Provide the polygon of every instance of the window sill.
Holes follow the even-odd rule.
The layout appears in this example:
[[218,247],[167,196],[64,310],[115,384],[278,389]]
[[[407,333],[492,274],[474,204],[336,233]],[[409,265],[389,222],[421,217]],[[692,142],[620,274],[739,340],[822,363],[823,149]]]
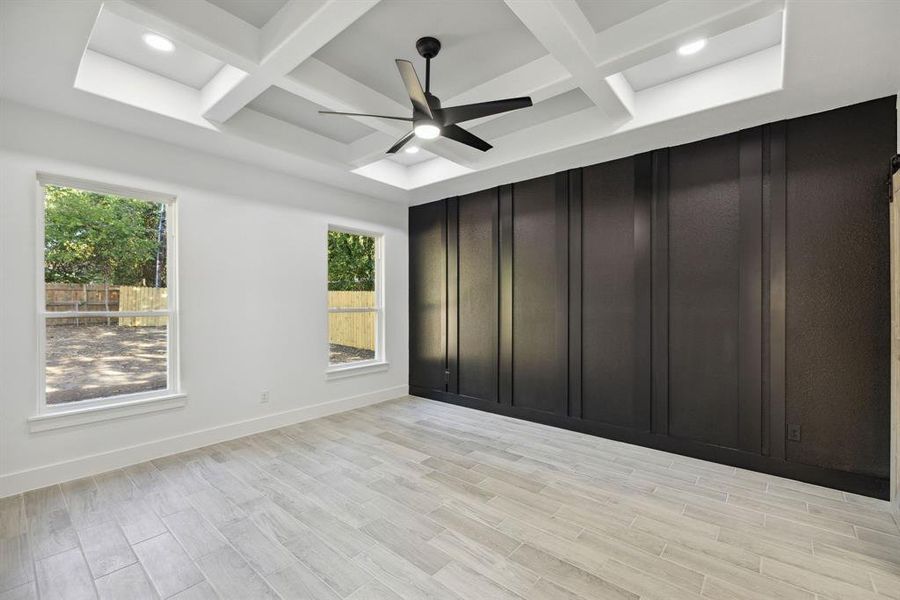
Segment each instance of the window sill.
[[183,407],[187,402],[187,395],[179,393],[120,402],[115,404],[64,409],[33,416],[28,419],[28,425],[31,432],[39,432],[144,414]]
[[364,375],[386,371],[390,368],[390,363],[385,361],[369,361],[362,363],[343,366],[335,366],[329,367],[326,371],[326,379],[330,381],[350,377]]

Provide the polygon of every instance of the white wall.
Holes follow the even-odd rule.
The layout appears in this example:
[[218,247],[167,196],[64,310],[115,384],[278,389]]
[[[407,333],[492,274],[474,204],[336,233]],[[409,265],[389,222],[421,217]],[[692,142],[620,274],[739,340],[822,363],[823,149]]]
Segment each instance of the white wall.
[[[0,497],[17,492],[374,401],[405,394],[407,378],[407,208],[89,123],[3,101],[0,105]],[[36,412],[37,384],[36,325],[36,213],[35,174],[40,171],[176,194],[177,198],[181,313],[181,364],[183,388],[189,399],[184,408],[31,434],[25,420]],[[391,364],[389,371],[333,381],[324,379],[327,360],[326,277],[326,230],[330,223],[383,232],[385,239],[386,356]],[[258,403],[261,389],[272,392],[269,404]]]

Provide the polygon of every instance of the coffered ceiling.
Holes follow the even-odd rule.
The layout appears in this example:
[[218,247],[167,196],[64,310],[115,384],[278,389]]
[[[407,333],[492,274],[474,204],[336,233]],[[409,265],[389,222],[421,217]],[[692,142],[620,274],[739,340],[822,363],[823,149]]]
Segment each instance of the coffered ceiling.
[[[843,1],[781,0],[276,0],[82,0],[77,2],[13,0],[2,3],[2,97],[384,198],[413,203],[710,136],[761,123],[895,93],[899,89],[900,3],[895,0]],[[534,107],[463,124],[495,147],[486,154],[446,139],[417,140],[418,153],[387,156],[385,150],[410,129],[407,122],[319,115],[319,109],[409,116],[411,109],[393,59],[410,59],[424,80],[424,61],[415,51],[415,40],[425,34],[439,38],[444,48],[432,63],[432,90],[445,106],[524,95],[533,97]],[[151,49],[142,38],[152,32],[173,42],[171,53]],[[685,57],[678,47],[699,39],[707,40],[702,51]]]

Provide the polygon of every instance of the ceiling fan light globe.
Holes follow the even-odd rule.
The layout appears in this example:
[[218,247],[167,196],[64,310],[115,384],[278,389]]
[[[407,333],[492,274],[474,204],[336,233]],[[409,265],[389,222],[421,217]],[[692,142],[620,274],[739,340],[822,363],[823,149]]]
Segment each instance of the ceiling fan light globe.
[[415,136],[421,139],[434,139],[441,135],[441,128],[432,123],[420,123],[414,127]]

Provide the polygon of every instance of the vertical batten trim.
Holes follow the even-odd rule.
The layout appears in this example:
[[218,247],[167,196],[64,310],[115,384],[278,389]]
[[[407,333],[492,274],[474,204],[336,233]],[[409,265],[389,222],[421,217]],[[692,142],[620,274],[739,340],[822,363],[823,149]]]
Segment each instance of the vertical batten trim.
[[770,454],[772,458],[785,460],[786,384],[786,158],[786,127],[783,121],[770,125],[769,208],[770,212],[769,231],[769,352],[769,428]]
[[500,301],[499,326],[500,337],[499,350],[499,403],[507,407],[512,406],[513,390],[513,265],[513,185],[505,185],[498,188],[499,219],[499,250],[500,254],[499,273]]
[[756,453],[761,452],[762,378],[762,159],[762,131],[760,127],[740,132],[739,145],[739,213],[740,266],[738,365],[738,448]]
[[493,347],[495,348],[497,372],[495,392],[495,403],[501,403],[501,389],[502,367],[501,357],[502,353],[502,309],[503,296],[501,292],[502,284],[501,278],[502,270],[500,262],[501,250],[500,227],[500,187],[493,188],[494,196],[492,204],[492,228],[491,232],[492,238],[492,269],[493,297],[496,302],[496,314],[497,320],[495,329],[493,333],[494,339]]
[[447,294],[447,311],[446,390],[451,393],[458,393],[459,371],[459,201],[458,197],[452,197],[447,199]]
[[771,179],[770,175],[771,159],[771,128],[767,125],[762,127],[762,226],[762,253],[761,262],[762,286],[761,295],[762,304],[761,372],[761,454],[769,456],[771,452],[771,429],[770,366],[771,310],[770,311],[771,284],[769,275],[771,268],[771,250],[770,246],[771,228]]
[[634,217],[633,244],[635,307],[634,332],[634,376],[633,391],[634,413],[634,427],[647,432],[651,429],[652,394],[652,234],[653,160],[651,152],[634,157],[634,199],[633,203]]
[[582,189],[583,183],[582,168],[569,171],[568,201],[569,205],[569,236],[568,257],[569,285],[568,308],[569,313],[568,328],[568,367],[569,387],[568,416],[579,419],[583,418],[582,395],[583,353],[582,332],[583,322],[582,314],[583,306],[583,202]]
[[569,362],[569,230],[569,177],[568,172],[560,172],[555,174],[556,245],[558,279],[556,288],[557,292],[556,341],[556,354],[563,362],[560,370],[562,391],[556,409],[558,415],[565,416],[569,410],[569,380],[567,367]]
[[447,280],[448,256],[448,203],[446,199],[439,201],[442,203],[443,217],[441,225],[441,244],[443,252],[442,263],[443,261],[443,276],[441,280],[441,317],[440,321],[441,333],[440,347],[443,352],[442,363],[444,372],[441,375],[441,382],[440,389],[446,392],[447,388],[446,368],[447,370],[448,357],[447,353],[448,345],[448,284]]
[[654,151],[652,158],[652,198],[651,202],[652,242],[651,258],[653,287],[652,294],[652,367],[653,375],[652,386],[651,429],[654,433],[667,435],[669,427],[668,404],[668,396],[669,342],[668,338],[669,312],[669,197],[669,149]]

